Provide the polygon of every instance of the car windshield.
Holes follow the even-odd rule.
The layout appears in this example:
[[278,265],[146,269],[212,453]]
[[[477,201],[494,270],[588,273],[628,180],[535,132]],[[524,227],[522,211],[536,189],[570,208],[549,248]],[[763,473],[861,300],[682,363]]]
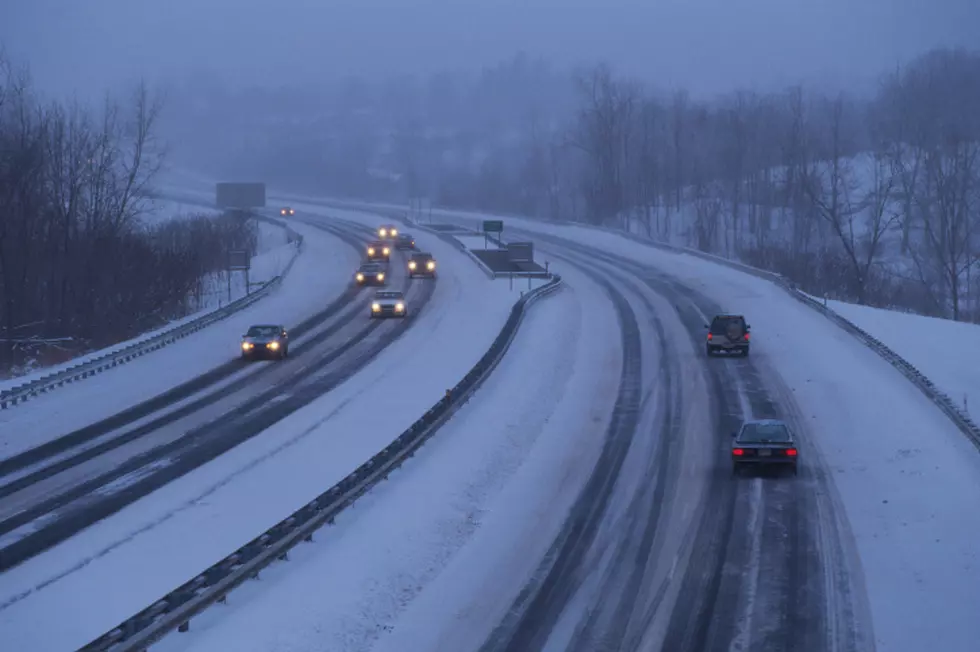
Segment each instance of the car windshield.
[[376,298],[381,299],[399,299],[403,298],[402,293],[397,291],[381,291],[376,293]]
[[416,254],[412,256],[412,260],[413,260],[420,261],[418,260],[424,261],[432,259],[430,254]]
[[747,423],[743,428],[739,435],[738,440],[743,443],[791,443],[791,437],[788,429],[783,423]]
[[245,336],[252,337],[273,337],[278,335],[280,331],[280,328],[276,326],[251,326]]
[[722,317],[715,317],[712,322],[710,330],[712,334],[727,334],[730,328],[737,328],[740,333],[745,331],[745,323],[744,318],[737,316],[726,316]]

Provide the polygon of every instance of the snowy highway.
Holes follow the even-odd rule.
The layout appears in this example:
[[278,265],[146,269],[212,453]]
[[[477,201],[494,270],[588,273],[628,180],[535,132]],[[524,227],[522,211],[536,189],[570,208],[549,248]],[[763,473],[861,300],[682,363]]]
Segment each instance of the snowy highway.
[[[961,516],[980,501],[980,461],[975,450],[905,378],[847,334],[767,281],[694,257],[657,249],[600,231],[507,218],[509,238],[534,241],[536,250],[563,277],[565,290],[531,309],[510,350],[488,381],[414,458],[306,544],[194,620],[189,632],[170,634],[152,649],[265,651],[538,650],[835,650],[921,650],[940,640],[944,649],[968,652],[979,634],[969,614],[980,601],[979,524]],[[242,443],[193,463],[185,475],[4,573],[0,598],[0,637],[25,650],[65,650],[88,642],[293,511],[381,448],[463,375],[488,344],[517,292],[487,278],[458,250],[422,228],[411,231],[446,265],[418,321],[376,358],[323,386],[345,359],[293,373],[286,365],[330,355],[330,345],[361,332],[342,309],[310,328],[295,359],[213,385],[218,397],[155,431],[153,442],[178,441],[192,426],[233,414],[257,394],[273,417],[223,417]],[[729,435],[747,418],[784,418],[797,432],[801,454],[800,476],[733,477]],[[750,358],[705,358],[704,325],[714,313],[743,312],[754,328]],[[312,200],[294,203],[304,223],[365,233],[390,219],[362,211],[324,208]],[[96,476],[116,459],[144,451],[140,438],[92,458]],[[1,519],[15,512],[16,490],[0,497]],[[309,392],[291,391],[288,383],[308,372]],[[436,219],[467,224],[484,216],[446,215]],[[89,474],[74,466],[68,488]],[[57,472],[39,482],[62,483]]]
[[[197,391],[179,397],[183,405],[166,404],[163,410],[143,412],[123,425],[113,418],[111,425],[72,432],[50,443],[51,455],[24,468],[5,475],[0,486],[0,570],[6,569],[50,547],[152,491],[233,448],[343,382],[413,324],[414,313],[405,320],[385,321],[368,319],[367,290],[346,292],[341,302],[299,331],[288,359],[279,364],[266,362],[259,370],[240,376],[233,373],[248,363],[228,364],[221,369],[231,382],[192,388]],[[390,287],[402,290],[413,310],[423,310],[432,294],[432,284],[408,279],[400,253],[392,256]],[[370,238],[371,231],[361,228],[362,241]],[[221,374],[208,375],[208,380],[224,380]]]

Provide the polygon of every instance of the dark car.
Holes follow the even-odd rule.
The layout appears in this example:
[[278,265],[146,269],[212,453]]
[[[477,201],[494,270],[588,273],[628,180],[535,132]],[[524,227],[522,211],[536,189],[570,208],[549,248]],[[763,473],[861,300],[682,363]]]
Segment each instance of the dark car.
[[407,264],[409,276],[414,279],[417,276],[435,278],[436,274],[436,261],[430,253],[419,252],[412,254]]
[[732,454],[733,473],[738,473],[741,469],[752,466],[759,467],[769,467],[773,466],[790,468],[795,475],[797,471],[799,453],[791,430],[783,421],[772,419],[754,420],[745,422],[737,433],[732,433]]
[[369,263],[362,264],[355,274],[355,283],[359,286],[365,286],[369,285],[376,286],[382,286],[386,285],[386,268],[377,263]]
[[280,211],[280,215],[283,216],[291,216],[295,215],[295,211],[293,208],[289,207],[283,207]]
[[252,325],[242,337],[241,350],[241,358],[251,360],[265,358],[283,359],[288,356],[289,343],[288,334],[284,326],[280,325]]
[[393,225],[388,224],[384,224],[379,227],[377,231],[379,238],[383,240],[386,239],[395,239],[399,234],[398,228]]
[[750,327],[746,322],[744,316],[738,315],[719,315],[714,317],[710,325],[704,326],[708,331],[706,338],[706,352],[708,356],[721,352],[739,354],[743,356],[748,356],[750,347]]
[[371,318],[393,317],[404,318],[407,314],[407,306],[405,298],[401,291],[377,291],[372,302],[371,313]]
[[408,233],[400,233],[396,239],[395,245],[398,250],[411,250],[415,248],[416,244],[413,236]]
[[391,246],[381,241],[373,241],[367,244],[366,252],[368,260],[373,261],[382,261],[387,262],[390,258],[391,250]]

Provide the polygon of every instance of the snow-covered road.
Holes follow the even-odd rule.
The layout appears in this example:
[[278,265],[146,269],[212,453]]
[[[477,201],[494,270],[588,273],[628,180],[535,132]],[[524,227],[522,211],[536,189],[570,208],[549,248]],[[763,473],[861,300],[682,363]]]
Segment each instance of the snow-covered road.
[[[603,231],[507,219],[507,229],[555,235],[619,256],[624,269],[634,262],[649,270],[632,272],[659,296],[658,311],[668,323],[681,316],[666,332],[687,365],[686,348],[702,336],[696,322],[713,309],[746,313],[754,329],[752,360],[722,360],[704,378],[709,385],[734,373],[735,383],[715,392],[714,402],[726,395],[714,420],[776,414],[793,423],[803,437],[804,467],[798,480],[731,482],[726,466],[699,466],[695,461],[672,481],[671,508],[683,516],[685,507],[675,505],[677,487],[706,486],[705,499],[690,517],[699,525],[671,544],[666,541],[684,527],[659,527],[642,604],[651,611],[629,614],[627,633],[652,649],[665,640],[677,650],[724,644],[736,649],[869,649],[918,651],[937,645],[956,652],[974,650],[980,627],[971,613],[980,600],[980,566],[977,562],[980,521],[969,516],[980,501],[980,455],[936,408],[890,366],[850,336],[767,281],[692,256],[666,252]],[[164,644],[170,648],[213,649],[229,643],[247,649],[473,649],[507,610],[514,593],[534,569],[572,502],[571,490],[581,484],[601,445],[602,423],[566,442],[550,435],[550,417],[526,447],[515,446],[506,426],[475,431],[467,415],[491,413],[502,423],[542,422],[503,394],[553,381],[554,339],[564,343],[571,319],[555,317],[555,324],[532,345],[525,361],[512,353],[498,375],[495,396],[485,389],[405,471],[344,518],[343,530],[304,552],[301,562],[279,567],[269,586],[253,585],[241,603],[211,612],[195,626],[205,632],[171,636]],[[553,649],[564,649],[562,635],[601,634],[613,616],[577,621],[574,614],[596,598],[577,580],[573,599],[561,598],[562,610],[545,638],[531,637],[530,649],[538,649],[549,636]],[[581,274],[557,267],[572,286],[547,311],[563,310],[610,323],[609,301]],[[541,413],[577,408],[602,411],[601,395],[589,402],[566,388],[569,405],[542,402]],[[480,469],[478,477],[496,477],[495,496],[467,491],[475,472],[455,474],[456,468]],[[715,424],[706,434],[687,427],[684,446],[697,446],[698,437],[719,437],[717,453],[729,444]],[[610,389],[609,360],[591,374],[606,381],[592,386]],[[516,454],[499,463],[486,449],[509,446]],[[609,329],[586,342],[612,342]],[[664,559],[670,544],[687,553]],[[482,446],[457,444],[477,435]],[[657,584],[666,562],[668,581]],[[592,358],[576,346],[579,361]],[[705,407],[693,398],[689,410]],[[340,554],[358,548],[357,557]],[[600,577],[594,589],[603,596]]]
[[439,260],[442,271],[427,309],[418,314],[414,326],[351,379],[254,438],[46,552],[5,573],[0,588],[0,638],[23,650],[62,650],[84,644],[173,589],[316,496],[397,436],[457,382],[485,351],[498,332],[519,292],[489,282],[464,254],[433,236],[418,235]]
[[94,377],[38,397],[15,409],[0,411],[0,458],[6,458],[60,436],[106,418],[125,408],[138,404],[222,364],[237,359],[240,336],[253,323],[282,323],[292,326],[319,311],[335,299],[349,286],[351,273],[359,261],[360,252],[327,232],[298,224],[295,229],[304,235],[305,248],[281,287],[270,296],[234,315],[175,343],[158,352],[147,355]]

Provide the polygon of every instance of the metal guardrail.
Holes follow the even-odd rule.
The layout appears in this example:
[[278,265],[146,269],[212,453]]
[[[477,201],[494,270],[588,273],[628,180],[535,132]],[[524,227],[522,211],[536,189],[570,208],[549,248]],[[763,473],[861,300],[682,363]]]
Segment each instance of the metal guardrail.
[[0,409],[6,409],[21,404],[29,399],[101,373],[163,348],[234,314],[262,299],[278,287],[292,268],[303,248],[303,237],[283,223],[273,219],[257,216],[261,220],[274,223],[286,230],[290,242],[295,244],[295,251],[282,272],[265,283],[254,292],[189,322],[172,328],[152,337],[136,342],[121,349],[96,357],[15,387],[0,392]]
[[557,275],[548,283],[522,295],[513,307],[507,320],[488,350],[466,375],[420,418],[388,445],[335,485],[282,521],[170,593],[82,648],[79,652],[141,652],[174,630],[185,633],[189,628],[190,620],[216,603],[225,602],[227,594],[277,560],[288,560],[288,551],[302,541],[311,541],[316,530],[333,522],[335,517],[412,456],[461,407],[486,379],[504,356],[515,336],[529,306],[561,287],[561,277]]

